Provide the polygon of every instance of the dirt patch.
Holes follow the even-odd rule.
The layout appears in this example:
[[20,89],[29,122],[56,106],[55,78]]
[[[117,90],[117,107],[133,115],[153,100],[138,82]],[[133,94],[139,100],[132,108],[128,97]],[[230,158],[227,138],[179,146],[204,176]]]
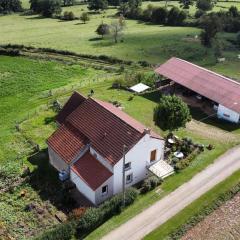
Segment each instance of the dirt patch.
[[227,202],[208,216],[185,234],[180,240],[216,240],[216,239],[221,240],[240,240],[240,192],[231,200]]
[[200,135],[201,136],[215,140],[217,140],[223,142],[238,142],[240,137],[234,134],[220,129],[212,126],[213,127],[210,127],[206,124],[202,123],[198,121],[193,120],[187,124],[186,127],[187,129],[196,133]]

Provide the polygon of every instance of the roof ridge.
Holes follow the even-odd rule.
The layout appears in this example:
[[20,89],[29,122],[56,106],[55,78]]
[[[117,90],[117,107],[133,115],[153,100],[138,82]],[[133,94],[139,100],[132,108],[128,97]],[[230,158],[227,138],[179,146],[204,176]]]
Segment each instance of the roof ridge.
[[[145,133],[138,130],[138,129],[132,126],[132,125],[125,121],[120,117],[112,112],[108,109],[106,108],[97,101],[101,101],[108,104],[110,104],[112,103],[110,103],[100,100],[95,99],[90,97],[91,101],[92,100],[107,111],[123,122],[140,133],[142,134]],[[145,128],[147,127],[141,123],[125,113],[126,112],[121,112],[124,114],[125,114],[133,120],[137,122],[143,126]],[[112,105],[112,107],[114,107],[119,110],[117,107],[112,104]]]
[[206,68],[200,66],[196,64],[190,62],[186,60],[176,57],[172,57],[170,60],[173,58],[177,59],[181,61],[185,62],[198,68],[208,72],[214,75],[218,76],[222,78],[224,78],[224,80],[229,81],[236,84],[240,86],[240,83],[234,80],[229,77],[227,77],[221,74],[215,72]]

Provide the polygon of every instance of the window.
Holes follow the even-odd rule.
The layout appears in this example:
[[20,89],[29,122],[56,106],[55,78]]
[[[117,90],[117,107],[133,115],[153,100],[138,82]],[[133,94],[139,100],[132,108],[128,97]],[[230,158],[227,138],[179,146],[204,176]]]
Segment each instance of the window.
[[229,118],[230,118],[230,115],[229,114],[225,114],[224,112],[223,116]]
[[131,169],[131,162],[127,162],[129,163],[126,163],[124,167],[125,169],[125,171]]
[[126,184],[128,184],[132,182],[133,180],[133,174],[130,174],[126,176]]
[[102,187],[102,195],[106,195],[108,192],[108,186],[106,185]]
[[150,158],[150,162],[151,162],[156,160],[156,156],[157,150],[153,150],[152,152],[151,150]]

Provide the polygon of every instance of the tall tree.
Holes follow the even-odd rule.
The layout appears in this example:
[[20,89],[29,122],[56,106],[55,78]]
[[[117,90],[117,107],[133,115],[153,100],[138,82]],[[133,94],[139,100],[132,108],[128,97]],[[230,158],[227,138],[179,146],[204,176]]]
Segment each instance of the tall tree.
[[17,12],[21,11],[22,9],[21,1],[19,0],[0,0],[0,13]]
[[97,11],[102,10],[103,10],[107,9],[108,5],[108,4],[107,0],[89,0],[88,5],[88,9],[91,10]]
[[200,35],[201,41],[203,45],[207,47],[211,47],[214,39],[215,39],[216,35],[222,28],[222,24],[221,20],[218,16],[214,14],[212,14],[202,17],[200,24],[203,29],[203,30]]

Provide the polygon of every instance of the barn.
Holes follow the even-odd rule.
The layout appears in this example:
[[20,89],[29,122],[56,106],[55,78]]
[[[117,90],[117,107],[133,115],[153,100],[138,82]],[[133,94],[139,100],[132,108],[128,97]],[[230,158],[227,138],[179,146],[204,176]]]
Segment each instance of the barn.
[[238,123],[240,122],[240,83],[224,76],[184,60],[177,58],[173,57],[163,64],[158,67],[155,72],[165,78],[191,91],[196,94],[199,98],[203,97],[213,102],[213,106],[216,112],[218,118],[227,120],[231,122]]

